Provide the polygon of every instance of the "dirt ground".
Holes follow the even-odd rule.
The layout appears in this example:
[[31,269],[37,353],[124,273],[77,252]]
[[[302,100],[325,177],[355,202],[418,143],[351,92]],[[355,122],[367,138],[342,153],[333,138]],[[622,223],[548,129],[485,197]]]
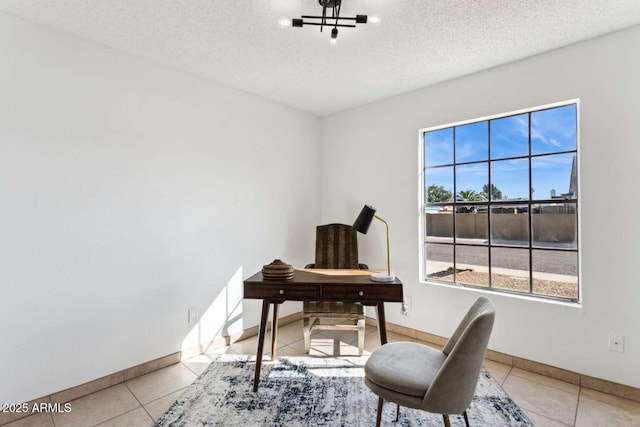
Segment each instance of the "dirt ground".
[[[534,278],[532,293],[576,300],[578,297],[578,284]],[[528,278],[497,274],[493,274],[491,285],[494,288],[505,289],[527,293],[529,292],[529,282]],[[458,283],[489,287],[489,274],[486,272],[479,272],[468,269],[456,271],[456,279]],[[428,276],[428,277],[439,280],[453,282],[454,278],[453,267],[448,269]]]

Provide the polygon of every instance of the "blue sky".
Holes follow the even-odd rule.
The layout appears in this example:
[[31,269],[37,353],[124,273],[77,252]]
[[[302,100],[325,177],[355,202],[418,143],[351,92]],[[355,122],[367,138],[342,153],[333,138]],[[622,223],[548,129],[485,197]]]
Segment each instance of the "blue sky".
[[[456,166],[457,182],[456,192],[463,190],[474,190],[481,193],[484,184],[488,184],[488,156],[491,160],[491,181],[508,199],[529,198],[529,167],[527,159],[504,159],[506,158],[527,155],[529,150],[528,143],[529,128],[531,128],[531,154],[544,156],[532,158],[532,186],[534,190],[533,199],[545,199],[550,197],[550,193],[553,188],[558,196],[568,192],[574,153],[554,154],[563,151],[575,150],[577,142],[576,129],[576,104],[532,112],[530,124],[528,113],[491,120],[491,149],[489,153],[489,120],[455,127],[455,148],[456,162],[482,162]],[[435,166],[454,163],[454,127],[425,132],[425,185],[441,185],[453,192],[453,167],[432,168]]]

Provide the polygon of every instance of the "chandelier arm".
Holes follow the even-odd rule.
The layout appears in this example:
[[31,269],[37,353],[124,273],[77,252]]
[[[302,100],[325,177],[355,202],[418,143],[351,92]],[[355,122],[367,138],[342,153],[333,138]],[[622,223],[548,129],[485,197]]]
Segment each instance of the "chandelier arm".
[[[331,17],[328,19],[345,20],[349,20],[354,21],[358,19],[355,17]],[[322,16],[312,15],[302,15],[301,18],[305,19],[322,19]]]
[[324,1],[323,4],[322,20],[321,21],[320,29],[321,33],[323,31],[323,27],[326,23],[326,17],[327,1]]
[[[355,28],[356,28],[356,25],[354,24],[336,24],[332,26],[342,27]],[[303,22],[304,25],[310,25],[319,26],[328,25],[326,24],[319,23],[313,22]]]

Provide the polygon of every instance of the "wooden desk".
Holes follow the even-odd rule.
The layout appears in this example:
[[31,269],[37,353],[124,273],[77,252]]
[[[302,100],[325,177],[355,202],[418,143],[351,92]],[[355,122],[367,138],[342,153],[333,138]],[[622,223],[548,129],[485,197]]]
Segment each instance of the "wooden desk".
[[308,269],[304,270],[296,270],[293,279],[285,280],[264,280],[260,271],[244,281],[244,299],[262,299],[262,312],[259,330],[259,334],[253,391],[257,391],[259,384],[265,333],[270,304],[273,304],[271,355],[271,360],[275,360],[278,322],[278,306],[285,301],[330,301],[359,302],[367,306],[375,306],[377,314],[379,335],[383,346],[387,341],[384,302],[403,302],[402,282],[397,278],[392,282],[384,283],[371,281],[370,277],[371,271],[355,270],[335,270]]

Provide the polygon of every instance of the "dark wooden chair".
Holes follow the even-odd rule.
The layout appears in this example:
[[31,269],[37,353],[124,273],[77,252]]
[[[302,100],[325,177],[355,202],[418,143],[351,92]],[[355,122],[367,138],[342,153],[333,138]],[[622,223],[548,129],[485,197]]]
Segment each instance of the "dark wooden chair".
[[[311,301],[303,303],[303,323],[305,346],[306,353],[310,351],[311,332],[315,329],[322,330],[352,330],[358,332],[358,342],[359,354],[363,355],[365,330],[365,311],[363,306],[359,303]],[[327,224],[316,227],[316,237],[315,263],[306,265],[305,268],[329,269],[368,269],[367,265],[358,262],[357,232],[350,225],[340,224]]]

